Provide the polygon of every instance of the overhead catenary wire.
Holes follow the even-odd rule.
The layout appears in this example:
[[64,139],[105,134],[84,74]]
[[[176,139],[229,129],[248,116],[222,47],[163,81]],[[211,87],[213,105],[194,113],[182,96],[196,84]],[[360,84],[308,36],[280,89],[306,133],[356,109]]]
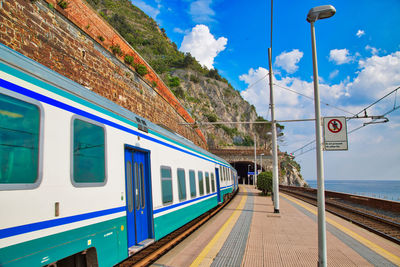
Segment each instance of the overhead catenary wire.
[[[390,110],[384,113],[383,115],[379,116],[380,117],[384,117],[389,114],[399,109],[400,109],[400,105],[396,106],[397,101],[396,100],[397,96],[397,92],[400,88],[400,86],[399,86],[387,94],[361,110],[361,111],[357,113],[352,117],[347,119],[348,121],[352,119],[359,118],[364,118],[362,117],[358,117],[362,112],[366,113],[366,110],[371,107],[375,105],[392,94],[394,93],[395,94],[394,107]],[[298,149],[297,149],[290,153],[292,155],[298,151],[300,151],[306,147],[316,142],[314,140],[304,145]],[[364,124],[348,132],[348,134],[350,134],[356,131],[361,129],[366,126],[372,124],[370,123],[368,124]],[[312,148],[312,149],[307,150],[300,153],[300,154],[296,155],[297,157],[311,151],[315,149],[316,148]],[[370,122],[374,122],[381,118],[376,118]]]
[[[272,84],[278,87],[299,95],[309,99],[312,100],[314,100],[314,98],[301,93],[287,87],[285,87],[275,83]],[[353,113],[338,107],[328,103],[322,101],[320,102],[326,106],[336,109],[354,116],[357,115]],[[247,90],[251,88],[264,79],[269,75],[267,73],[266,75],[262,77],[248,87]]]
[[[301,93],[287,87],[282,86],[274,83],[274,85],[281,88],[297,94],[302,96],[311,100],[314,100],[314,98]],[[357,115],[353,113],[338,107],[331,104],[320,101],[323,104],[330,107],[341,111],[352,115],[354,116]]]
[[397,93],[397,92],[400,88],[400,86],[396,88],[395,89],[388,93],[384,96],[374,102],[354,115],[354,117],[349,119],[350,120],[354,118],[357,118],[358,115],[364,112],[369,108],[381,101],[385,98],[394,93],[396,93],[395,95],[395,99],[396,99]]

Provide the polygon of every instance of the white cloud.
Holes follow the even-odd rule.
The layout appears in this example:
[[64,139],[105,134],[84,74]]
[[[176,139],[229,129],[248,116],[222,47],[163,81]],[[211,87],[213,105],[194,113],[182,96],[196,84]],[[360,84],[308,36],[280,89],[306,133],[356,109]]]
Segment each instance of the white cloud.
[[[276,117],[280,119],[287,119],[288,117],[293,118],[300,118],[305,115],[305,110],[303,105],[302,107],[300,101],[301,97],[286,90],[280,88],[277,86],[288,87],[291,89],[295,88],[304,94],[312,96],[312,83],[308,83],[295,78],[287,77],[278,81],[274,76],[274,84],[279,85],[274,87],[274,103],[276,107]],[[266,118],[268,117],[269,99],[270,101],[269,90],[269,78],[267,69],[260,67],[255,70],[251,68],[248,73],[238,77],[248,85],[248,89],[241,92],[243,98],[256,107],[257,112]]]
[[132,4],[133,4],[142,10],[151,17],[156,20],[157,15],[161,12],[160,11],[161,6],[160,1],[156,1],[157,3],[157,8],[155,8],[147,4],[142,0],[132,0]]
[[[400,179],[398,164],[400,145],[398,138],[400,134],[400,113],[396,111],[387,115],[389,122],[382,124],[371,124],[348,135],[349,150],[341,152],[324,152],[326,179],[376,179],[376,168],[383,170],[379,179]],[[400,85],[400,51],[383,56],[373,55],[358,62],[359,69],[354,78],[347,77],[339,83],[333,85],[321,80],[320,85],[322,116],[347,116],[351,115],[325,105],[323,101],[354,114],[364,109],[366,106]],[[312,79],[306,81],[288,76],[280,78],[274,77],[275,111],[277,120],[288,119],[314,118],[314,104],[312,100],[284,90],[279,86],[286,87],[313,98],[313,86]],[[240,93],[244,98],[256,107],[258,113],[268,119],[269,95],[268,71],[264,68],[251,69],[238,78],[247,84],[248,88]],[[292,152],[315,139],[315,122],[298,122],[296,123],[283,123],[285,127],[285,140],[279,144],[281,151]],[[307,179],[316,179],[315,150],[295,159],[301,164],[303,177]],[[381,115],[392,109],[395,100],[394,95],[368,109],[368,115]],[[361,126],[370,119],[356,119],[348,121],[347,126],[349,132]],[[371,162],[371,155],[376,155],[372,164],[366,165],[365,162]],[[316,144],[312,144],[302,150],[306,151],[310,149]],[[400,95],[397,95],[397,103],[400,103]]]
[[196,25],[191,32],[184,36],[180,49],[180,51],[185,52],[189,52],[203,65],[210,69],[213,68],[214,60],[219,53],[224,50],[228,40],[224,36],[217,39],[211,34],[209,28],[204,25]]
[[210,6],[212,4],[212,0],[198,0],[191,3],[189,13],[192,17],[192,20],[196,23],[207,23],[212,22],[214,21],[213,17],[215,13]]
[[357,77],[351,82],[347,84],[348,91],[352,95],[361,96],[365,96],[371,99],[376,99],[382,97],[386,93],[392,90],[396,87],[400,85],[400,51],[381,57],[375,55],[364,60],[359,60],[359,68],[361,69],[358,73]]
[[351,57],[348,50],[346,49],[334,49],[330,51],[329,60],[334,62],[338,65],[343,65],[341,64],[350,63],[352,60],[353,62],[353,57]]
[[279,67],[280,67],[289,73],[293,73],[297,71],[298,67],[297,65],[303,56],[303,52],[302,52],[297,49],[295,49],[289,52],[283,52],[278,56],[276,57],[275,62],[274,64]]
[[359,29],[356,34],[356,35],[359,39],[361,36],[365,35],[365,31],[363,30],[361,30]]
[[181,28],[175,27],[173,30],[173,32],[181,34],[187,34],[190,32],[187,30],[182,30]]
[[337,77],[338,73],[339,75],[339,70],[335,70],[333,71],[329,74],[329,78],[332,79],[336,77]]
[[381,50],[374,47],[372,47],[368,45],[365,47],[366,50],[371,52],[372,55],[377,55],[379,52]]

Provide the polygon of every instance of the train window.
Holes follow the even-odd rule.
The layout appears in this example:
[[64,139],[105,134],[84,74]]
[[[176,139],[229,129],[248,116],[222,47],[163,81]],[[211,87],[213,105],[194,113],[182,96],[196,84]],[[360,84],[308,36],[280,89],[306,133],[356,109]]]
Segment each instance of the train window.
[[196,187],[195,176],[195,172],[192,170],[190,170],[189,173],[190,186],[191,198],[196,197]]
[[171,169],[170,167],[162,166],[161,169],[161,178],[162,196],[162,200],[163,204],[168,204],[172,203],[173,199],[172,188],[172,178]]
[[132,188],[132,168],[131,161],[127,161],[126,163],[127,169],[126,167],[127,181],[127,186],[128,194],[127,192],[128,204],[128,208],[129,212],[132,212],[133,210],[133,205]]
[[206,186],[206,193],[209,194],[210,192],[210,182],[209,173],[207,172],[205,172]]
[[211,173],[211,182],[212,192],[215,192],[215,184],[214,173]]
[[184,169],[179,169],[177,170],[178,180],[178,188],[179,200],[181,201],[186,199],[186,188],[185,173]]
[[41,120],[41,109],[39,104],[34,104],[28,99],[25,101],[19,99],[26,99],[20,97],[16,98],[2,94],[0,94],[0,168],[0,189],[23,189],[32,188],[38,186],[40,181],[40,172],[39,168],[40,154],[39,148],[40,144]]
[[204,195],[204,191],[203,178],[203,173],[200,171],[198,171],[199,187],[199,192],[201,196]]
[[105,160],[105,132],[104,128],[96,123],[83,120],[74,117],[73,121],[72,134],[73,139],[72,168],[73,172],[72,177],[73,184],[76,186],[93,186],[105,184],[106,175]]
[[141,208],[144,209],[145,207],[145,190],[144,177],[144,173],[143,164],[141,161],[139,171],[140,184],[141,192]]

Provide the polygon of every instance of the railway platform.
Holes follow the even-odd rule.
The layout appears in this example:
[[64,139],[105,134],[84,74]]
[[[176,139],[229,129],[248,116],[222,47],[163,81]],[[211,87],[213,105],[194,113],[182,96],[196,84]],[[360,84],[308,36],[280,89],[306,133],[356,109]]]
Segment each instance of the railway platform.
[[[152,266],[316,266],[318,261],[317,208],[283,193],[280,194],[280,213],[275,215],[271,197],[259,196],[259,191],[252,186],[242,185],[238,194],[224,209],[173,249],[155,262]],[[327,262],[329,266],[400,266],[400,246],[334,215],[326,213],[327,233]]]

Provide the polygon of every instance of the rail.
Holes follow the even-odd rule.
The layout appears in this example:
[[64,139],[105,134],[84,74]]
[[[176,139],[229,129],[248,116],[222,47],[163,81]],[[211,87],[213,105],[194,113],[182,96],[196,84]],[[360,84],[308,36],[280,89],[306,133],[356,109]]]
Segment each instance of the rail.
[[148,266],[181,242],[192,233],[215,215],[227,205],[233,198],[239,190],[238,188],[234,193],[230,194],[230,196],[221,204],[217,206],[193,220],[175,231],[149,246],[138,252],[133,255],[117,265],[118,267],[137,266]]
[[[327,191],[326,190],[325,195],[326,202],[325,205],[326,211],[330,212],[364,228],[381,236],[398,244],[400,244],[400,213],[397,212],[400,203],[389,201],[384,205],[385,209],[380,211],[375,202],[382,203],[383,200],[372,198],[360,197],[352,195]],[[316,189],[285,186],[280,186],[280,190],[292,196],[300,199],[315,206],[317,205]],[[364,205],[359,205],[361,199]],[[388,208],[392,205],[392,208]]]

